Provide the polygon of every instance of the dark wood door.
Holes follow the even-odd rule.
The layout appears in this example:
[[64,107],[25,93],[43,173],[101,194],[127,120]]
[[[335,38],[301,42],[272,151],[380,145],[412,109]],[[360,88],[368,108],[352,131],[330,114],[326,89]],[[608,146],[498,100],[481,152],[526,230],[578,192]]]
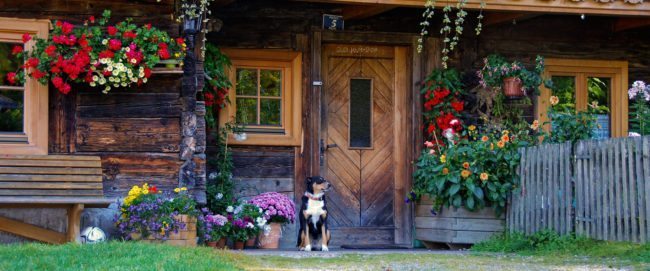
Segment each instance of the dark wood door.
[[333,232],[333,245],[352,244],[395,244],[396,224],[396,207],[403,204],[403,197],[396,194],[396,176],[402,163],[396,163],[396,159],[405,157],[400,153],[403,147],[395,145],[400,133],[396,128],[401,127],[395,113],[401,110],[396,102],[402,101],[396,94],[396,47],[386,46],[341,45],[324,45],[323,68],[324,73],[323,116],[321,138],[328,147],[324,153],[321,173],[333,184],[333,190],[328,195],[329,222]]

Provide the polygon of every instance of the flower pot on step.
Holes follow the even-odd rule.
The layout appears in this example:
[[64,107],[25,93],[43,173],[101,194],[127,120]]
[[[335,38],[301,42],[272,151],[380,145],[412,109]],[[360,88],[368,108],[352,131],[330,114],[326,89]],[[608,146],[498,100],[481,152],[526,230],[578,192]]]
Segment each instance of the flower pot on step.
[[256,246],[256,237],[252,236],[254,237],[251,237],[246,241],[245,246],[247,248],[255,248]]
[[205,243],[207,244],[206,245],[209,247],[216,247],[218,242],[216,241],[209,241]]
[[260,233],[259,238],[259,248],[264,249],[277,249],[279,246],[279,241],[282,235],[282,224],[278,223],[269,223],[270,231]]
[[233,249],[236,250],[243,250],[245,245],[245,241],[234,241],[233,245]]
[[221,238],[218,242],[217,241],[216,248],[221,249],[225,248],[226,246],[227,240],[224,236],[224,238]]

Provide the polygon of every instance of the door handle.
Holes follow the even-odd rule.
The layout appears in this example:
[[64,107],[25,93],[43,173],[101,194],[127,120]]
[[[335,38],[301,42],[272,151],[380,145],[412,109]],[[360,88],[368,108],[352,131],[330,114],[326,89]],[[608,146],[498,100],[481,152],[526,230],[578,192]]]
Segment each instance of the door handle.
[[327,144],[326,146],[326,150],[330,148],[334,148],[339,146],[338,145],[334,143],[332,144]]
[[332,144],[325,144],[324,140],[321,139],[320,142],[320,152],[322,156],[326,150],[330,148],[338,147],[338,145],[334,143]]

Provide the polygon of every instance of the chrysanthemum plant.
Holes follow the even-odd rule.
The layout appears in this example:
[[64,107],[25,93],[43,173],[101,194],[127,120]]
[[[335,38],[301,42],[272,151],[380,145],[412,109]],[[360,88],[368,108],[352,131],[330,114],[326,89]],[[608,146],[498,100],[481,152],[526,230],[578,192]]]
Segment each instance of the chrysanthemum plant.
[[295,219],[295,204],[290,198],[283,194],[275,192],[267,192],[256,196],[250,200],[250,203],[262,209],[264,214],[264,218],[270,222],[280,223],[282,224],[289,223],[293,223]]
[[595,113],[598,106],[597,102],[588,105],[587,110],[583,110],[577,111],[573,109],[564,108],[560,108],[560,99],[556,96],[550,96],[550,105],[548,108],[547,113],[549,121],[545,122],[544,125],[551,125],[551,131],[540,133],[545,143],[563,143],[569,141],[573,143],[582,140],[591,139],[595,133],[595,129],[598,125]]
[[152,68],[162,60],[171,59],[181,60],[185,53],[185,42],[182,38],[172,39],[167,33],[148,24],[137,26],[129,19],[113,25],[109,24],[111,11],[104,11],[103,15],[97,21],[93,15],[82,25],[76,25],[63,21],[54,21],[54,27],[47,39],[32,37],[27,34],[23,35],[23,43],[35,38],[35,46],[24,51],[24,45],[17,45],[13,51],[15,57],[24,60],[24,65],[17,71],[7,75],[9,82],[23,84],[26,75],[45,85],[51,83],[60,93],[67,94],[72,90],[71,83],[80,83],[101,89],[103,93],[108,93],[112,88],[127,87],[146,83],[152,74]]

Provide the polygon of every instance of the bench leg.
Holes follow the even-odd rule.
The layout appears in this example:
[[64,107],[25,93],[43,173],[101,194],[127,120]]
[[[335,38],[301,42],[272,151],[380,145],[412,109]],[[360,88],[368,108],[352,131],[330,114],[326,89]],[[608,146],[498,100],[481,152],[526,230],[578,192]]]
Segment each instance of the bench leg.
[[71,206],[67,209],[68,226],[66,236],[66,242],[79,242],[80,228],[80,219],[81,213],[84,208],[84,204],[75,204]]

